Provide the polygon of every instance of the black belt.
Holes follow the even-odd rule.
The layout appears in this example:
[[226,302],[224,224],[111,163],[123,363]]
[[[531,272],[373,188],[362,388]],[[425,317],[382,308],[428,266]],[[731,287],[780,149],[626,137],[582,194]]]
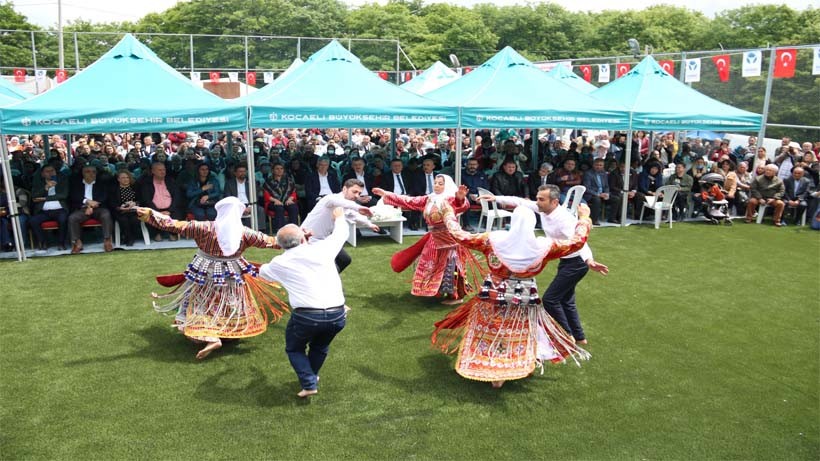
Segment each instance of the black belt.
[[324,309],[320,308],[294,307],[293,310],[295,311],[307,313],[336,313],[344,310],[344,305],[340,306]]

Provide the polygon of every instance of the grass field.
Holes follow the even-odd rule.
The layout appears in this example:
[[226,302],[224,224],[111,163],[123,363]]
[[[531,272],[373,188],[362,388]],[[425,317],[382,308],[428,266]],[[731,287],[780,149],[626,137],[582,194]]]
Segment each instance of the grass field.
[[[591,240],[597,259],[611,266],[608,278],[591,272],[579,286],[578,302],[593,357],[581,367],[549,365],[543,375],[506,384],[502,390],[460,378],[452,369],[453,358],[429,349],[431,324],[445,315],[449,308],[409,296],[409,273],[393,274],[388,257],[400,247],[385,239],[364,239],[351,253],[354,263],[343,275],[348,303],[354,308],[322,371],[321,393],[306,404],[294,396],[300,388],[284,354],[284,321],[261,336],[222,349],[203,362],[194,361],[195,346],[170,329],[171,319],[152,312],[148,293],[158,290],[153,275],[181,271],[194,251],[188,249],[85,255],[0,263],[2,286],[0,334],[0,457],[4,459],[579,459],[819,459],[820,448],[820,233],[805,229],[736,224],[733,228],[679,223],[673,228],[594,229]],[[249,259],[266,262],[274,253],[254,249]],[[542,292],[555,272],[555,264],[539,277]]]

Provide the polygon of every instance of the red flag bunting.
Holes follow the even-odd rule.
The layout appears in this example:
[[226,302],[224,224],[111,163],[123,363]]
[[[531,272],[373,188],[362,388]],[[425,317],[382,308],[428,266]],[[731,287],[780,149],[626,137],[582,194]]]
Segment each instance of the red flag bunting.
[[387,72],[381,71],[382,72],[378,72],[378,76],[382,79],[384,80],[388,80],[389,76]]
[[665,71],[670,75],[674,75],[675,70],[675,66],[674,61],[670,60],[662,60],[658,62],[663,69]]
[[210,81],[215,82],[219,81],[220,77],[220,73],[215,71],[214,72],[210,72],[209,75]]
[[463,75],[465,75],[473,71],[473,68],[471,67],[464,67],[463,70]]
[[794,77],[797,56],[796,49],[790,48],[776,49],[775,66],[773,77],[778,78],[790,78]]
[[627,63],[622,63],[617,65],[617,74],[616,78],[619,78],[628,73],[631,67],[631,65]]
[[246,82],[248,85],[255,86],[256,84],[256,72],[247,72],[246,75]]
[[20,83],[24,83],[25,81],[26,74],[26,70],[21,68],[17,68],[15,69],[14,70],[14,81]]
[[67,80],[67,71],[63,69],[58,69],[55,74],[55,76],[57,83],[61,83]]
[[592,66],[590,65],[582,65],[578,67],[581,70],[583,77],[586,82],[591,82],[592,74]]
[[729,78],[730,68],[730,55],[719,55],[711,57],[718,71],[718,74],[721,82],[728,82]]

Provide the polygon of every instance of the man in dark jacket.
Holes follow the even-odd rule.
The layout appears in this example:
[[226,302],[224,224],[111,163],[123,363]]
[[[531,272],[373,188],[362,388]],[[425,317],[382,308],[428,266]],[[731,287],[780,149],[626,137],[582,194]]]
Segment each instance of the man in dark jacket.
[[70,238],[73,243],[71,253],[76,254],[81,252],[83,248],[83,243],[81,239],[81,224],[90,219],[95,219],[101,223],[104,242],[104,249],[107,253],[113,250],[111,239],[113,227],[113,219],[111,213],[105,205],[108,201],[108,185],[97,179],[97,172],[96,167],[87,163],[82,169],[82,180],[72,184],[70,192],[70,201],[72,212],[68,218],[68,223]]
[[318,200],[328,194],[341,192],[341,185],[335,172],[329,171],[329,159],[326,157],[322,157],[317,162],[315,171],[307,175],[305,185],[305,191],[308,209],[312,210]]
[[494,195],[513,196],[524,198],[528,198],[528,187],[521,172],[517,171],[516,162],[508,157],[503,163],[500,170],[493,175],[490,181],[490,190]]

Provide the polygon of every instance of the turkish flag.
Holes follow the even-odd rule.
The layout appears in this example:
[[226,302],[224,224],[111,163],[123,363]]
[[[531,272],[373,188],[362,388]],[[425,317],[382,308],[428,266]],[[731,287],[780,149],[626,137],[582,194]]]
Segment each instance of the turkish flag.
[[794,77],[796,65],[797,52],[796,49],[790,48],[776,49],[775,66],[773,77],[778,78],[790,78]]
[[247,72],[246,75],[246,82],[248,85],[255,86],[256,84],[256,72]]
[[210,81],[215,82],[219,81],[220,77],[220,73],[215,71],[213,71],[209,73],[209,75]]
[[719,77],[721,82],[726,82],[729,80],[730,66],[730,55],[719,55],[711,57],[713,61],[718,71]]
[[463,70],[463,75],[465,75],[471,72],[472,72],[473,68],[471,67],[464,67]]
[[622,63],[617,65],[617,71],[616,78],[619,78],[628,73],[631,67],[631,65],[627,63]]
[[660,65],[666,73],[670,75],[674,75],[675,69],[674,61],[670,60],[663,60],[658,62]]
[[67,74],[66,70],[62,69],[58,69],[55,74],[55,76],[57,83],[61,83],[67,80]]
[[15,69],[14,70],[14,81],[20,83],[24,83],[25,81],[26,73],[26,69],[17,68]]
[[405,72],[404,75],[404,81],[406,82],[412,80],[413,76],[413,73],[411,72]]
[[591,82],[592,72],[592,66],[590,65],[580,65],[579,68],[581,71],[583,75],[584,80],[587,82]]
[[387,72],[381,71],[382,72],[378,72],[378,76],[382,79],[386,81],[388,80],[389,76]]

